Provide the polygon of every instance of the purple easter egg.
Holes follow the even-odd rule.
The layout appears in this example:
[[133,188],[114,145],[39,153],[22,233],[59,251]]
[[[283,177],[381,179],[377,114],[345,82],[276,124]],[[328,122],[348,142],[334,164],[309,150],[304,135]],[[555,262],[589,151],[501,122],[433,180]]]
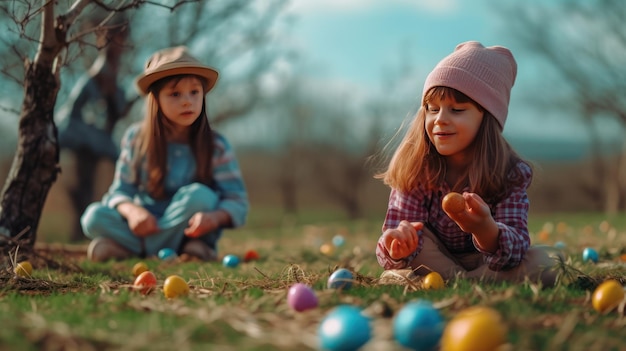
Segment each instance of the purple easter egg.
[[288,292],[287,301],[289,306],[296,311],[301,312],[310,309],[316,308],[318,305],[318,300],[316,295],[312,288],[304,284],[300,283],[296,283],[290,287]]

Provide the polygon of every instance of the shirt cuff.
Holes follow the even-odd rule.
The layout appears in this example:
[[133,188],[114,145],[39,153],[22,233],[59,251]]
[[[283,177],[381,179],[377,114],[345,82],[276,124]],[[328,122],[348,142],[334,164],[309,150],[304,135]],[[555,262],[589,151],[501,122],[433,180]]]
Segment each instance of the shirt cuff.
[[133,202],[133,199],[129,197],[124,195],[118,194],[119,195],[114,195],[110,197],[106,200],[105,205],[110,208],[115,209],[120,203],[127,202]]
[[231,219],[232,226],[233,228],[242,226],[246,220],[248,210],[248,206],[237,202],[225,201],[219,204],[218,209],[226,211],[230,215]]

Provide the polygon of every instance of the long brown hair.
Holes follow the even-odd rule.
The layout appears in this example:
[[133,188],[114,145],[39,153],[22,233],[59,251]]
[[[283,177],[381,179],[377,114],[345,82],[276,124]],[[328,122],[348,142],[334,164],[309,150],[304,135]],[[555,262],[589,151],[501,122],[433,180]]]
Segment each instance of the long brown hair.
[[425,108],[429,101],[440,100],[451,98],[460,103],[471,102],[484,112],[484,116],[476,136],[470,147],[473,155],[472,160],[466,171],[455,184],[450,185],[453,191],[461,192],[467,186],[470,192],[477,193],[489,203],[497,203],[508,195],[514,187],[525,181],[516,166],[520,161],[524,162],[502,135],[501,129],[496,119],[487,111],[463,93],[451,88],[438,86],[433,88],[426,93],[421,106],[391,159],[387,169],[375,176],[389,186],[407,194],[420,185],[428,190],[434,190],[440,188],[440,184],[446,181],[446,166],[445,157],[439,154],[429,138],[425,129]]
[[[140,183],[141,170],[147,172],[147,180],[146,189],[150,196],[156,199],[162,199],[169,195],[165,193],[164,181],[167,170],[167,142],[164,122],[166,118],[159,107],[158,96],[161,89],[173,80],[177,83],[184,78],[191,77],[198,79],[202,84],[205,94],[207,90],[207,83],[205,79],[195,75],[174,75],[162,79],[152,84],[146,97],[145,114],[142,124],[135,140],[135,182]],[[200,115],[189,127],[189,145],[195,157],[196,167],[195,181],[211,186],[213,181],[212,172],[212,159],[214,148],[213,140],[214,136],[206,112],[206,97],[205,95]],[[145,169],[141,168],[145,158]]]

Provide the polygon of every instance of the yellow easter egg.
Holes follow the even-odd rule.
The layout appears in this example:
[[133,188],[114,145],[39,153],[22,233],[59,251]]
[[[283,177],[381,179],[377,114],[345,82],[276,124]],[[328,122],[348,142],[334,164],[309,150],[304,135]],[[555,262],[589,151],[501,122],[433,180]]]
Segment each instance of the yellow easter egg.
[[133,266],[132,270],[134,277],[136,277],[140,275],[142,273],[149,270],[148,266],[143,262],[138,262]]
[[32,273],[32,268],[33,270],[31,263],[27,261],[24,261],[17,264],[14,269],[14,273],[19,276],[24,277],[30,277]]
[[624,298],[625,294],[624,289],[618,281],[611,279],[609,279],[600,284],[595,290],[592,296],[592,305],[595,310],[602,313],[609,312],[618,306]]
[[428,273],[424,278],[422,285],[424,289],[440,289],[444,288],[445,284],[445,283],[441,275],[437,272],[432,272]]
[[441,351],[491,351],[496,350],[501,346],[507,342],[507,331],[499,313],[492,309],[487,307],[475,306],[462,311],[454,317],[446,326],[442,335],[441,342]]
[[184,279],[179,276],[175,275],[170,275],[165,281],[163,286],[163,290],[165,297],[170,298],[175,298],[181,296],[187,295],[189,293],[190,289],[187,283]]
[[333,254],[334,253],[334,249],[333,245],[326,243],[320,246],[320,252],[325,255],[329,256]]

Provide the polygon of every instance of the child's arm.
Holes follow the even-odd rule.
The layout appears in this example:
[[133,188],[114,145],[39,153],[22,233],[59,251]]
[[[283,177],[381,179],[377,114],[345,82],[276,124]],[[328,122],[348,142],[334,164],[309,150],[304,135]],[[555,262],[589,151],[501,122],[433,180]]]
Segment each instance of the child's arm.
[[460,211],[450,211],[444,204],[443,208],[451,219],[455,221],[464,232],[472,234],[477,247],[481,250],[490,253],[494,253],[498,250],[499,244],[498,239],[500,230],[497,224],[491,215],[489,207],[480,196],[474,193],[463,193],[464,205]]
[[131,202],[122,202],[117,205],[116,209],[126,220],[131,231],[138,237],[145,237],[156,233],[159,229],[156,217],[144,208]]
[[422,230],[424,223],[418,222],[411,223],[407,221],[401,221],[398,227],[394,229],[388,229],[382,234],[381,241],[385,249],[389,254],[392,259],[397,260],[407,257],[417,249],[418,243],[418,232]]
[[213,159],[213,172],[216,190],[220,195],[220,199],[217,210],[220,213],[214,214],[221,227],[238,227],[244,224],[246,219],[249,207],[247,192],[238,162],[232,147],[224,137],[216,133],[215,145],[216,149]]
[[206,212],[198,212],[192,216],[188,223],[188,227],[184,229],[184,234],[189,237],[196,238],[220,228],[232,226],[232,220],[230,214],[223,210],[216,210],[218,211]]
[[133,142],[139,129],[139,124],[133,124],[127,129],[122,138],[121,143],[120,154],[116,163],[113,181],[104,197],[102,201],[104,205],[116,209],[118,205],[124,202],[133,202],[135,196],[138,192],[138,188],[135,181],[132,176],[134,171],[133,157],[134,151],[133,146]]
[[486,262],[491,270],[496,271],[509,269],[519,265],[530,245],[530,238],[527,226],[529,203],[526,190],[530,184],[532,177],[532,171],[529,166],[521,162],[517,166],[525,180],[518,186],[514,188],[509,196],[497,204],[493,211],[493,215],[482,199],[477,194],[464,194],[467,204],[465,211],[459,214],[447,214],[460,226],[462,230],[473,234],[474,247],[485,255]]
[[[405,194],[392,189],[389,200],[388,208],[383,227],[383,233],[377,242],[376,253],[378,262],[385,269],[399,269],[406,268],[411,260],[421,251],[422,241],[422,237],[419,233],[423,227],[423,221],[428,218],[427,210],[422,206],[424,195],[417,190],[410,194]],[[392,239],[398,239],[398,237],[405,237],[394,244]]]

